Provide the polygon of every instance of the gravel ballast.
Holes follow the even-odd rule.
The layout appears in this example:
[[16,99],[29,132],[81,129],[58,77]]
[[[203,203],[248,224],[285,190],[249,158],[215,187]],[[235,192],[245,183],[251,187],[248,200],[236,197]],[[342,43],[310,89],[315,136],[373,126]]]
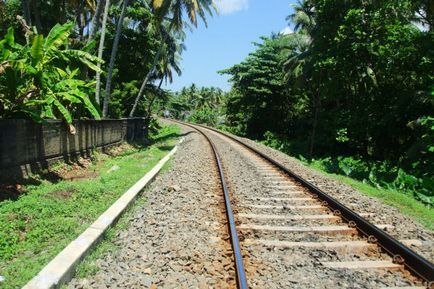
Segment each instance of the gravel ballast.
[[[93,262],[100,270],[91,276],[72,279],[68,288],[235,288],[235,276],[224,211],[223,198],[211,149],[204,137],[186,126],[181,126],[186,139],[180,146],[169,169],[162,172],[143,194],[147,201],[136,208],[129,219],[127,228],[117,232],[113,242],[120,250],[104,253]],[[206,129],[207,134],[214,141],[221,158],[230,190],[250,288],[373,288],[400,287],[420,285],[419,281],[404,271],[388,269],[374,270],[356,270],[329,268],[322,266],[327,262],[389,260],[389,256],[372,248],[352,251],[317,248],[264,246],[253,241],[264,240],[303,242],[360,241],[361,237],[353,233],[332,235],[250,229],[248,225],[276,226],[343,226],[342,221],[335,219],[328,221],[313,219],[307,220],[301,225],[297,219],[273,220],[249,218],[245,216],[258,214],[281,216],[296,215],[302,218],[310,215],[331,214],[321,209],[299,210],[290,206],[321,204],[315,200],[291,202],[287,204],[269,198],[284,197],[276,194],[280,186],[293,186],[289,190],[301,197],[308,196],[306,190],[293,181],[287,179],[240,145]],[[427,230],[393,208],[360,193],[350,187],[305,166],[297,160],[275,150],[247,139],[237,138],[273,158],[295,173],[301,176],[357,212],[363,214],[373,223],[391,225],[386,231],[399,240],[418,240],[420,244],[410,247],[429,260],[434,261],[434,232]],[[274,208],[256,208],[250,205],[268,205]]]
[[[404,272],[397,270],[382,269],[378,270],[356,270],[325,268],[322,264],[327,262],[392,260],[388,255],[378,252],[376,248],[359,251],[355,250],[341,252],[331,249],[316,249],[299,247],[287,248],[250,244],[246,242],[242,244],[246,258],[246,266],[249,271],[249,282],[253,288],[311,288],[312,284],[317,288],[368,288],[397,287],[421,285],[416,279]],[[206,131],[216,145],[222,159],[233,196],[234,206],[239,214],[307,215],[313,212],[284,210],[254,209],[245,204],[281,205],[282,202],[270,202],[260,198],[269,197],[274,184],[270,186],[270,180],[265,177],[270,172],[259,158],[238,144],[211,131]],[[332,191],[332,185],[340,191],[332,195],[340,200],[353,203],[352,208],[361,213],[378,213],[378,209],[387,210],[378,201],[366,197],[346,186],[314,173],[296,161],[271,149],[264,147],[248,140],[241,139],[259,148],[264,152],[283,163],[296,173],[308,179],[321,188],[328,188],[327,192]],[[432,254],[432,232],[425,230],[407,218],[394,212],[387,216],[383,214],[379,217],[371,217],[371,221],[377,224],[388,224],[393,225],[389,232],[399,239],[416,239],[422,241],[424,245],[412,248],[422,253],[429,258]],[[240,238],[248,240],[271,240],[304,242],[359,241],[364,239],[355,234],[334,236],[300,233],[294,233],[254,230],[241,230]],[[253,224],[286,226],[288,222],[269,222],[238,218],[239,227]],[[311,221],[302,223],[298,226],[319,225],[321,221]],[[330,223],[322,222],[323,225],[344,225],[339,222],[334,221]],[[303,193],[303,189],[294,184],[295,189]],[[401,226],[395,226],[403,221],[410,222]],[[293,221],[288,223],[294,225],[298,223]],[[343,199],[336,197],[343,195]],[[401,232],[404,226],[406,231]]]
[[310,182],[342,203],[360,214],[372,214],[372,217],[367,217],[368,220],[375,224],[388,224],[393,226],[394,230],[387,230],[388,233],[398,240],[407,239],[417,239],[423,242],[422,246],[413,247],[411,248],[428,260],[434,263],[434,232],[425,228],[410,218],[404,215],[397,209],[383,203],[377,199],[365,195],[359,192],[348,185],[331,178],[315,170],[305,166],[300,161],[281,152],[246,138],[239,137],[225,132],[227,134],[251,146],[279,162],[288,169]]
[[113,241],[120,249],[114,252],[105,253],[94,261],[99,270],[96,274],[82,279],[73,279],[69,284],[69,288],[235,288],[235,277],[231,257],[232,252],[228,239],[224,215],[222,211],[223,201],[213,157],[209,146],[203,137],[191,129],[183,128],[185,141],[180,145],[169,169],[161,173],[143,194],[147,201],[135,210],[128,222],[128,228],[118,231]]

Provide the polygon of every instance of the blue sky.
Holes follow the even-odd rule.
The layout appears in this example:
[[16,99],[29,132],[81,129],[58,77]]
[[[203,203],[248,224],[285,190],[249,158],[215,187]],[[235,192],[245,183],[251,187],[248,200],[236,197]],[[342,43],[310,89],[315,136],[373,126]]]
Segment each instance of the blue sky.
[[216,86],[228,91],[230,85],[227,81],[228,77],[219,75],[217,71],[229,67],[242,61],[254,48],[252,42],[258,41],[260,36],[268,36],[273,32],[279,32],[289,26],[285,18],[292,11],[291,4],[295,0],[214,0],[220,9],[220,14],[208,19],[208,29],[201,23],[192,33],[188,32],[186,42],[187,50],[183,53],[181,65],[183,69],[182,76],[174,78],[174,82],[165,87],[172,90],[177,90],[194,82],[200,86]]

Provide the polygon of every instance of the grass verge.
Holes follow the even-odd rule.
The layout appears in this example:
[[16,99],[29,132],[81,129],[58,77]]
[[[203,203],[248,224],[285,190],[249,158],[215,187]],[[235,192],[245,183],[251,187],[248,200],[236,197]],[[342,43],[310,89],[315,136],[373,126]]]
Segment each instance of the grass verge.
[[[378,188],[366,183],[359,181],[347,176],[327,172],[321,164],[321,162],[311,162],[305,161],[292,155],[293,158],[298,160],[306,166],[311,168],[331,178],[346,184],[365,195],[379,199],[383,203],[398,209],[403,214],[411,218],[426,228],[434,231],[434,208],[424,204],[413,197],[397,190],[382,188]],[[285,142],[279,142],[281,141],[271,139],[266,141],[255,141],[257,142],[291,156],[285,148]],[[222,127],[217,127],[221,130],[234,134],[234,132],[224,126]]]
[[[147,187],[143,193],[139,195],[137,199],[127,210],[113,227],[109,228],[104,236],[104,239],[100,242],[92,253],[85,257],[85,258],[77,267],[75,276],[78,278],[87,278],[96,274],[100,270],[98,266],[95,261],[99,258],[105,254],[113,253],[121,249],[121,247],[113,242],[114,238],[118,233],[120,231],[128,228],[128,224],[130,219],[133,215],[137,208],[141,206],[146,202],[146,198],[142,196],[151,188]],[[160,173],[164,172],[170,169],[172,160],[169,160],[161,169]],[[67,288],[67,285],[65,285],[61,288]]]
[[[389,205],[398,209],[403,214],[411,218],[426,228],[434,231],[434,207],[425,204],[418,200],[413,196],[408,194],[408,191],[401,191],[390,187],[386,188],[381,186],[375,187],[370,184],[362,182],[350,177],[339,174],[328,172],[320,160],[310,162],[305,159],[296,156],[292,156],[306,166],[334,179],[342,182],[350,186],[354,189],[368,196],[379,199],[383,203]],[[262,144],[291,156],[288,152],[288,147],[285,142],[273,139],[265,141],[258,141]]]
[[158,134],[152,136],[152,145],[147,147],[139,146],[130,147],[115,157],[110,157],[104,154],[99,154],[86,170],[89,178],[71,178],[64,180],[50,181],[46,179],[39,179],[37,185],[25,185],[26,194],[15,200],[8,200],[0,203],[0,275],[5,278],[0,287],[5,289],[21,287],[41,270],[48,262],[81,233],[120,196],[154,166],[173,148],[179,135],[179,129],[176,125],[161,128]]
[[427,206],[416,200],[411,196],[409,196],[397,191],[379,188],[376,188],[370,185],[345,176],[328,173],[315,166],[304,163],[306,165],[325,175],[342,182],[350,186],[356,190],[368,196],[376,198],[385,204],[389,205],[398,209],[403,214],[408,216],[428,229],[434,230],[434,209]]

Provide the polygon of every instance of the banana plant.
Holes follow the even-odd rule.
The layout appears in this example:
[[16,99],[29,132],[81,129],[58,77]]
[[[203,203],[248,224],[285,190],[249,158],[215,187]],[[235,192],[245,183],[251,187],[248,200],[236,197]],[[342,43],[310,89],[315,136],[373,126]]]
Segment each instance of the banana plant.
[[68,48],[69,37],[73,26],[72,22],[62,25],[58,24],[54,26],[46,37],[40,34],[31,34],[29,44],[23,46],[15,42],[13,29],[9,29],[5,37],[0,42],[0,117],[4,118],[29,117],[40,123],[45,119],[62,119],[71,125],[73,118],[78,118],[84,113],[99,120],[100,114],[88,95],[93,95],[94,83],[79,79],[80,68],[87,66],[88,68],[98,72],[100,70],[96,64],[103,61],[83,50],[74,50]]

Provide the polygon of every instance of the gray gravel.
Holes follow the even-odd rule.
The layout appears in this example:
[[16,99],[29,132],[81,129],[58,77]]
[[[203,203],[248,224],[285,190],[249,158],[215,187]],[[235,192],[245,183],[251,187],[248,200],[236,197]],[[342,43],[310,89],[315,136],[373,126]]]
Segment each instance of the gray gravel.
[[359,192],[348,185],[342,183],[303,165],[300,161],[276,150],[255,142],[249,139],[239,137],[232,135],[234,137],[245,143],[250,145],[278,161],[293,172],[302,177],[332,196],[347,206],[359,213],[369,213],[374,215],[371,217],[367,217],[372,223],[379,224],[389,224],[394,226],[394,230],[387,230],[387,232],[397,239],[416,239],[423,242],[423,246],[413,247],[411,248],[432,262],[434,262],[434,232],[424,227],[401,213],[395,208],[385,204],[378,200],[365,195]]
[[[223,209],[223,199],[210,149],[204,138],[197,133],[189,133],[175,156],[170,169],[162,172],[143,194],[149,201],[137,208],[130,219],[128,227],[118,232],[113,242],[122,249],[115,252],[107,252],[94,262],[100,270],[94,275],[83,279],[72,279],[68,288],[235,288],[235,276],[231,258],[232,252],[229,244]],[[322,241],[343,241],[360,240],[360,236],[349,234],[332,236],[313,234],[279,232],[244,229],[239,231],[250,288],[378,288],[390,286],[411,286],[419,283],[404,272],[384,270],[360,271],[324,268],[320,263],[331,261],[368,260],[389,259],[386,255],[374,249],[351,252],[319,249],[291,248],[277,248],[247,243],[251,240]],[[275,197],[280,185],[288,185],[288,180],[278,177],[272,180],[268,177],[267,166],[258,170],[258,164],[262,166],[260,159],[254,157],[240,146],[233,143],[229,144],[226,139],[209,132],[216,144],[223,161],[229,184],[238,225],[252,224],[280,226],[294,226],[300,223],[296,220],[272,221],[245,218],[241,214],[272,214],[285,216],[291,215],[326,214],[330,212],[315,209],[299,211],[288,207],[295,204],[260,199],[266,197]],[[379,224],[389,224],[395,226],[388,232],[399,239],[417,239],[423,241],[423,245],[413,248],[430,260],[434,260],[434,233],[417,224],[409,218],[402,215],[395,209],[363,195],[349,187],[306,167],[298,161],[284,154],[247,139],[238,138],[279,161],[293,171],[316,185],[359,213],[373,213],[372,222]],[[328,221],[308,220],[303,225],[343,225],[339,220]],[[245,204],[260,204],[283,206],[282,209],[255,209]],[[306,190],[290,182],[295,186],[294,191],[300,193],[297,197],[308,196]],[[193,131],[188,128],[182,127],[185,133]],[[299,205],[316,203],[301,201]]]
[[[322,262],[340,261],[391,260],[389,256],[372,249],[352,252],[341,252],[333,250],[296,248],[281,248],[267,247],[246,243],[242,243],[250,285],[254,288],[312,288],[313,283],[315,288],[378,288],[392,286],[402,286],[421,285],[414,278],[401,271],[383,270],[354,270],[330,269],[322,266]],[[263,214],[290,215],[325,214],[319,211],[283,210],[258,209],[243,205],[248,204],[282,205],[282,202],[260,200],[260,198],[275,196],[276,185],[264,176],[269,174],[266,163],[239,145],[208,130],[208,134],[213,139],[221,156],[233,196],[233,202],[238,214]],[[338,234],[334,236],[302,233],[295,233],[255,230],[239,230],[241,239],[256,240],[315,241],[339,241],[362,240],[358,235],[342,235]],[[286,164],[290,163],[293,170],[312,180],[316,180],[317,186],[327,181],[329,192],[333,184],[323,176],[311,177],[309,170],[294,160],[273,151],[273,156]],[[361,201],[365,212],[376,212],[380,206],[375,200],[363,197],[357,192],[347,190],[347,194],[353,194],[349,199],[353,202]],[[400,238],[422,239],[421,235],[412,233],[422,231],[427,238],[431,238],[432,233],[425,231],[410,221],[414,228],[407,228]],[[316,221],[310,221],[297,226],[316,225],[343,225],[338,222]],[[239,217],[238,224],[265,224],[264,220],[260,222]],[[293,182],[286,181],[287,185],[294,185],[293,191],[299,191],[302,195],[307,196],[305,190],[299,187]],[[419,249],[428,255],[432,254],[432,247]],[[388,218],[383,216],[375,221],[382,222],[391,222]],[[402,216],[390,215],[396,220],[409,220]],[[272,150],[264,147],[260,148],[270,155]],[[336,184],[337,189],[342,190],[343,185]],[[288,222],[281,222],[277,225],[289,225]],[[277,223],[265,222],[270,226]],[[319,203],[309,201],[309,205]],[[399,235],[400,226],[395,234]],[[286,182],[280,181],[280,186]]]
[[[235,288],[234,273],[231,257],[231,249],[228,242],[224,217],[221,211],[223,203],[220,189],[210,149],[203,137],[195,132],[185,135],[185,140],[180,146],[169,169],[160,174],[149,189],[143,193],[148,200],[144,205],[136,209],[129,221],[128,228],[118,232],[113,242],[121,248],[114,253],[105,253],[94,262],[100,270],[94,275],[84,279],[73,279],[69,284],[69,288]],[[190,132],[190,128],[183,131]]]

